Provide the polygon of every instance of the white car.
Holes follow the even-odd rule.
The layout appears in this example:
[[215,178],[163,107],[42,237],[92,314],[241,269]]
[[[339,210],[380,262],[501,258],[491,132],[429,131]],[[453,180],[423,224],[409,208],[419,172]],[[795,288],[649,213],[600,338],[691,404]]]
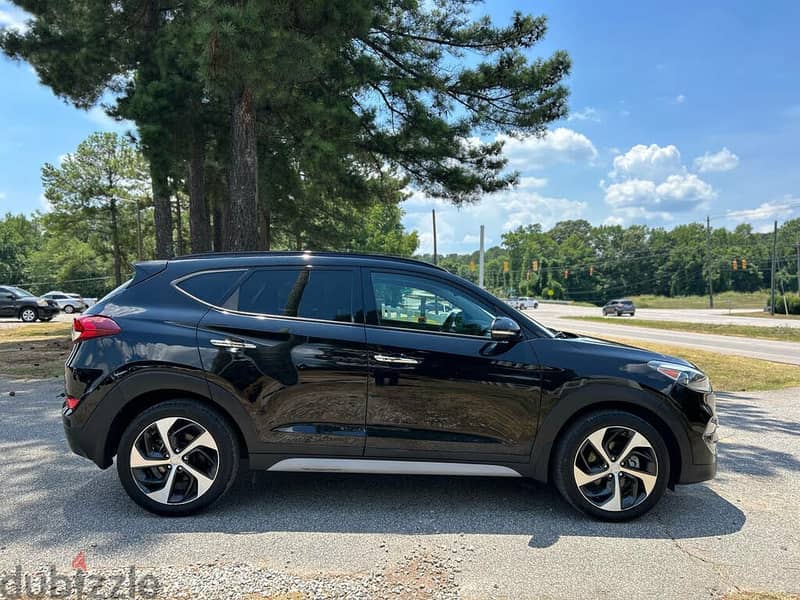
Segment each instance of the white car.
[[539,303],[535,298],[529,297],[518,297],[512,305],[518,310],[534,309],[538,308]]
[[71,314],[77,312],[81,312],[87,309],[88,305],[79,294],[71,294],[59,291],[52,291],[41,296],[46,299],[53,300],[64,313]]

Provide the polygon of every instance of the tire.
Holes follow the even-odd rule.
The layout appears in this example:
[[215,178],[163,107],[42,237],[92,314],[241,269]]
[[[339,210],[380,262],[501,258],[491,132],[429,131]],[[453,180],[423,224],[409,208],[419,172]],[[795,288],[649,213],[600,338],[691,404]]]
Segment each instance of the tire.
[[75,307],[72,307],[74,306],[68,304],[68,305],[65,306],[63,310],[66,314],[71,314],[75,312]]
[[[239,448],[236,436],[225,418],[196,401],[180,399],[162,402],[144,411],[129,424],[121,438],[116,461],[118,474],[123,487],[130,497],[143,508],[156,514],[168,516],[183,516],[195,513],[207,507],[222,496],[235,481],[239,464]],[[171,451],[165,452],[161,432],[166,430]],[[175,445],[188,444],[182,449]]]
[[[608,521],[625,521],[637,518],[652,509],[664,493],[670,478],[670,462],[668,450],[662,436],[651,424],[636,415],[620,410],[601,410],[582,417],[561,434],[556,445],[552,466],[552,478],[558,490],[569,504],[592,517]],[[600,439],[603,446],[602,452],[596,452],[595,445]],[[621,450],[621,456],[614,456],[613,452]],[[632,440],[637,446],[629,446]]]
[[36,321],[38,317],[38,311],[31,307],[25,307],[19,312],[19,317],[23,322],[28,323],[32,323]]
[[623,313],[619,311],[616,314],[617,317],[622,317],[623,315]]

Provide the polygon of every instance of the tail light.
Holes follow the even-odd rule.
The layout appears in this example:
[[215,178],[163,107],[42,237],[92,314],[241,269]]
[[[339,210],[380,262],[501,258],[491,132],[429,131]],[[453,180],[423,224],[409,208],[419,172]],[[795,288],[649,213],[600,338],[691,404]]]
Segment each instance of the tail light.
[[120,328],[114,320],[108,317],[97,315],[87,315],[73,319],[72,337],[72,341],[75,342],[88,339],[114,335],[121,332]]

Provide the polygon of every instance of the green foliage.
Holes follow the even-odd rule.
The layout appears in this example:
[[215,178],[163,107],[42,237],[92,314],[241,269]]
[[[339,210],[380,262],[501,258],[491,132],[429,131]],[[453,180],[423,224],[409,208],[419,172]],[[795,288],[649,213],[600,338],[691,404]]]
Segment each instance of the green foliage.
[[6,214],[4,218],[0,220],[0,282],[10,284],[23,282],[28,267],[27,260],[28,256],[41,245],[41,231],[37,222],[22,215]]
[[800,294],[787,294],[785,295],[776,296],[774,306],[774,312],[778,314],[800,315]]
[[[503,246],[487,249],[485,286],[497,294],[530,295],[602,304],[613,297],[649,294],[671,297],[695,296],[702,305],[707,305],[706,259],[708,248],[708,237],[704,224],[694,223],[679,225],[671,230],[635,225],[625,228],[618,226],[594,226],[583,220],[559,222],[546,232],[538,224],[521,227],[503,235]],[[713,230],[711,242],[713,287],[716,293],[731,291],[742,293],[759,292],[770,285],[771,234],[754,233],[751,226],[742,223],[732,231],[722,228]],[[778,289],[791,289],[796,281],[795,241],[800,237],[800,218],[783,223],[778,233]],[[476,282],[478,273],[469,270],[470,261],[477,263],[477,253],[461,255],[449,255],[439,262],[449,270]],[[765,295],[758,293],[757,307],[767,304]],[[503,272],[506,260],[509,264],[509,272]]]

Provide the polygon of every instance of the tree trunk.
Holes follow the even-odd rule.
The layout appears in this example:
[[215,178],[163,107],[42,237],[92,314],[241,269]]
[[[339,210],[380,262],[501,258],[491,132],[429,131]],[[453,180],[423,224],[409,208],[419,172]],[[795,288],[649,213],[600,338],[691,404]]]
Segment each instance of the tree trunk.
[[[268,207],[265,211],[264,225],[263,223],[265,234],[265,240],[264,249],[268,251],[271,250],[271,209]],[[797,276],[800,277],[800,274]]]
[[156,259],[167,259],[173,257],[173,240],[172,215],[169,187],[165,170],[155,165],[153,160],[151,164],[151,174],[154,208],[154,224],[156,248]]
[[229,175],[230,217],[226,225],[224,235],[226,249],[235,251],[240,250],[257,250],[258,240],[257,203],[258,189],[257,181],[258,169],[256,134],[256,117],[252,89],[246,85],[234,94],[231,121],[231,161]]
[[211,250],[211,242],[210,218],[206,196],[205,173],[205,137],[200,126],[195,126],[192,139],[191,154],[189,164],[189,216],[191,249],[194,254]]
[[115,198],[111,196],[109,203],[111,226],[113,259],[114,269],[115,287],[120,286],[122,282],[121,267],[121,254],[118,224],[118,215],[117,202]]
[[213,210],[213,250],[217,252],[223,251],[224,247],[223,239],[224,241],[223,229],[224,219],[221,207],[217,204]]
[[182,210],[180,198],[178,194],[175,195],[175,213],[176,221],[177,243],[177,254],[181,255],[185,254],[185,248],[182,224]]

